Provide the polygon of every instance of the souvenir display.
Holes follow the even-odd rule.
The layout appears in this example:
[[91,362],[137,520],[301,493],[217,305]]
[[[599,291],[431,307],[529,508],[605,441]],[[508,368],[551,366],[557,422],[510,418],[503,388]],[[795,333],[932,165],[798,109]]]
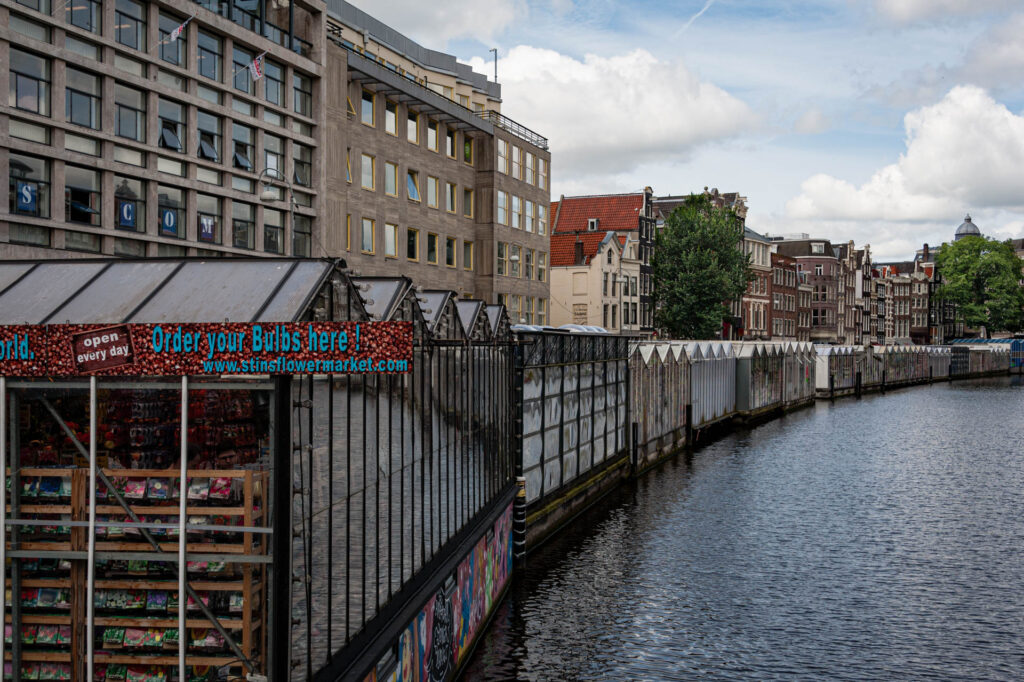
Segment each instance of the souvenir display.
[[[179,682],[176,655],[184,636],[187,657],[195,657],[203,666],[188,661],[188,680],[218,680],[222,673],[234,677],[244,669],[194,598],[187,597],[188,628],[182,634],[175,626],[180,612],[177,576],[180,495],[186,495],[188,555],[262,554],[268,550],[264,535],[234,530],[246,526],[266,526],[269,522],[266,506],[269,408],[265,401],[258,410],[249,391],[192,389],[189,394],[188,475],[183,486],[180,476],[180,393],[172,390],[101,389],[97,419],[98,463],[111,485],[97,480],[95,543],[98,557],[94,564],[94,680],[116,682]],[[19,680],[70,680],[73,662],[85,656],[86,643],[81,635],[72,643],[72,634],[87,609],[72,599],[87,599],[85,563],[81,557],[89,532],[80,522],[89,518],[89,462],[73,441],[89,446],[88,395],[51,398],[73,438],[34,400],[19,404],[20,445],[11,460],[12,469],[24,473],[6,478],[9,494],[18,499],[17,518],[44,522],[13,527],[22,548],[47,557],[15,559],[22,581],[19,594],[23,623],[18,632],[24,653],[38,654],[41,661],[22,659]],[[199,600],[254,660],[266,659],[266,567],[255,563],[205,559],[188,559],[184,571]],[[167,561],[134,558],[155,551],[145,535],[154,538],[167,553]],[[8,623],[3,634],[9,649],[14,632]],[[129,505],[141,525],[135,522],[121,505]],[[10,618],[11,588],[5,600]]]

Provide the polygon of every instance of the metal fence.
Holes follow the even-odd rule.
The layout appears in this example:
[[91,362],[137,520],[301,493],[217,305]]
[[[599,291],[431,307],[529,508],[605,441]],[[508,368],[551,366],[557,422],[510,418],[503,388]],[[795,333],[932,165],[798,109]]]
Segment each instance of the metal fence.
[[605,462],[627,454],[629,414],[627,397],[629,382],[627,337],[546,332],[520,334],[523,343],[516,348],[518,380],[521,385],[522,443],[522,469],[526,482],[527,504],[533,504],[562,489]]
[[452,554],[451,545],[513,482],[510,394],[511,339],[503,312],[489,320],[484,305],[476,303],[472,316],[461,317],[453,296],[445,292],[430,309],[410,286],[404,284],[387,311],[372,313],[380,290],[361,295],[370,317],[413,321],[414,351],[410,374],[295,377],[292,388],[294,456],[292,462],[293,495],[291,680],[335,678],[342,656],[356,656],[354,639],[378,631],[392,619],[397,597],[421,583],[433,560]]

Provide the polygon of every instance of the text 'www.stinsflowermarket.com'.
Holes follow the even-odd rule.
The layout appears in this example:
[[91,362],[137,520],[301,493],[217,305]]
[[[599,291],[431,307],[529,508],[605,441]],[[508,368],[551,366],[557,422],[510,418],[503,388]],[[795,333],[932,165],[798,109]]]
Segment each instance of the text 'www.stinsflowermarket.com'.
[[273,374],[277,373],[298,374],[333,374],[387,372],[408,372],[408,360],[383,360],[375,362],[371,357],[359,360],[349,359],[335,360],[327,359],[305,360],[289,359],[282,356],[272,360],[267,360],[254,358],[239,361],[223,360],[208,360],[203,363],[205,372],[215,374]]

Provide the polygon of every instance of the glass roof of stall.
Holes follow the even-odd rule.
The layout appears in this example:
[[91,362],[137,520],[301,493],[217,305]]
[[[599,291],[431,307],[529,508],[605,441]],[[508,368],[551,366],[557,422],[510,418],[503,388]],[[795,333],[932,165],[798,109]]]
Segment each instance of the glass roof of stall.
[[270,259],[232,259],[182,259],[47,261],[0,262],[0,324],[26,324],[156,322],[286,322],[300,319],[335,267],[327,260]]

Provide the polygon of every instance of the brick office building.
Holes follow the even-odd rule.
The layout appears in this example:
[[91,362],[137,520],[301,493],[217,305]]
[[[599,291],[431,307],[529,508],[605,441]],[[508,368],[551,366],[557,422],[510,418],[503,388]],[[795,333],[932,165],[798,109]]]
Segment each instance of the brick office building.
[[810,318],[810,340],[817,343],[839,343],[837,320],[837,293],[839,282],[839,262],[828,240],[801,239],[797,240],[776,242],[777,253],[794,258],[800,271],[806,274],[806,283],[812,287]]
[[772,270],[770,288],[771,304],[769,318],[769,325],[772,341],[797,341],[799,290],[798,292],[799,280],[795,258],[776,253],[771,253],[771,262]]

